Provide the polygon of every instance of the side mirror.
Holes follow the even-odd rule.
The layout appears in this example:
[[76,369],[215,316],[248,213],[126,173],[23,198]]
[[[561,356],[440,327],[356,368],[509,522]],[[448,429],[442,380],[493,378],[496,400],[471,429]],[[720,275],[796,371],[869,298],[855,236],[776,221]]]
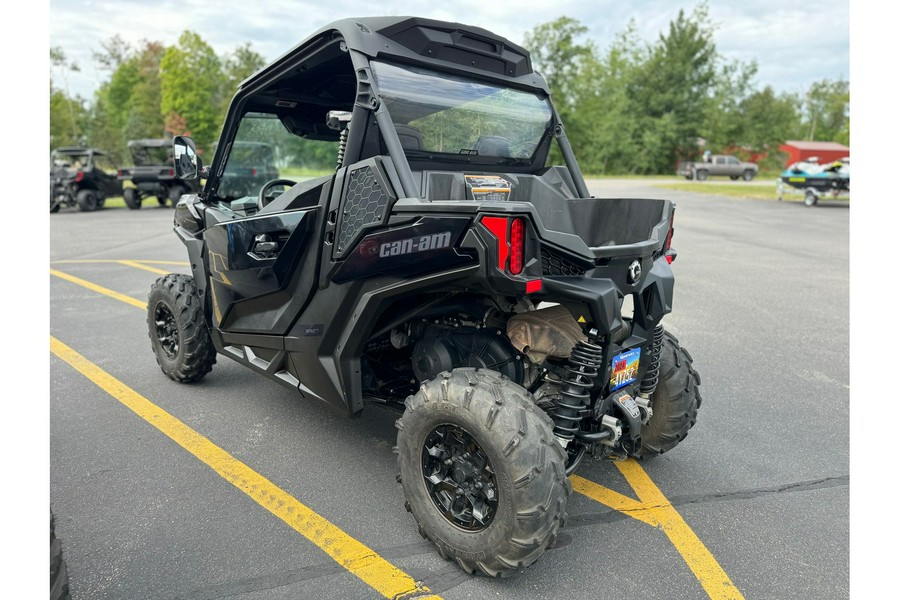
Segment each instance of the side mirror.
[[193,180],[198,179],[200,173],[201,167],[200,159],[196,151],[196,144],[190,137],[184,136],[175,136],[173,140],[174,160],[174,169],[176,177],[183,180]]

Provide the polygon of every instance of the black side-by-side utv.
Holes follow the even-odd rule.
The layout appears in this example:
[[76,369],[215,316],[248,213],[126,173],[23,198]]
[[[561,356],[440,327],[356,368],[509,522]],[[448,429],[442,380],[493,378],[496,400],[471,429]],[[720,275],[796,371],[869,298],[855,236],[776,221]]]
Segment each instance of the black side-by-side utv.
[[61,207],[77,207],[82,211],[90,212],[102,207],[108,197],[122,195],[122,184],[117,178],[117,168],[108,155],[98,149],[82,147],[61,147],[51,152],[50,177],[50,213],[57,213]]
[[198,180],[186,181],[176,178],[172,163],[172,140],[168,138],[130,140],[128,146],[134,165],[120,170],[118,176],[121,181],[130,181],[134,187],[123,187],[123,197],[127,207],[134,210],[141,208],[143,200],[148,197],[155,197],[160,206],[165,206],[168,201],[174,207],[183,194],[199,192],[200,186]]
[[[673,204],[667,200],[591,198],[543,77],[532,69],[528,51],[483,29],[413,17],[346,19],[327,26],[242,83],[233,100],[211,166],[203,167],[191,138],[174,138],[175,175],[184,179],[209,177],[201,193],[183,196],[176,207],[175,232],[187,248],[193,276],[171,274],[155,281],[148,300],[148,327],[153,350],[165,375],[187,383],[205,377],[221,354],[301,395],[357,417],[368,401],[399,410],[397,449],[403,492],[421,533],[466,571],[502,576],[531,565],[553,542],[565,518],[572,487],[568,478],[585,456],[650,458],[674,448],[694,424],[701,401],[691,357],[660,323],[673,304]],[[250,195],[226,190],[239,144],[256,141],[273,145],[281,167],[328,150],[338,163],[334,173],[297,182],[284,171]],[[550,145],[557,144],[566,164],[546,167]]]

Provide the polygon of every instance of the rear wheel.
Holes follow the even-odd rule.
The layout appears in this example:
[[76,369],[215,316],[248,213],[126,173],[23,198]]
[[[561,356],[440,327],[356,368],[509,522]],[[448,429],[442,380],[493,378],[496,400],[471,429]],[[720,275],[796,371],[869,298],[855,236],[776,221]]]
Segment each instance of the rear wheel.
[[646,459],[671,450],[687,436],[689,430],[695,423],[702,400],[699,392],[700,378],[692,366],[692,357],[671,333],[665,331],[660,362],[660,378],[656,389],[651,398],[652,418],[642,429],[642,444],[638,457]]
[[708,171],[704,169],[703,169],[696,171],[696,179],[700,181],[702,181],[707,180],[708,176]]
[[141,199],[137,189],[133,188],[125,188],[123,191],[123,198],[128,208],[134,210],[141,208]]
[[205,320],[201,303],[192,277],[180,274],[170,274],[156,280],[151,287],[148,304],[148,326],[152,349],[163,372],[172,379],[181,382],[191,382],[199,380],[209,373],[216,361],[216,353]]
[[397,423],[400,476],[408,507],[417,521],[421,535],[434,543],[442,557],[453,560],[468,573],[480,572],[490,576],[505,576],[531,565],[546,551],[564,521],[566,504],[573,488],[565,475],[565,453],[552,432],[552,420],[535,405],[529,392],[494,371],[461,367],[423,384],[418,392],[406,400],[406,411]]
[[729,176],[732,181],[736,180],[740,177],[736,175],[732,175],[730,176]]
[[92,190],[82,190],[76,195],[76,200],[80,210],[83,211],[88,212],[96,210],[98,206],[98,198],[96,192]]
[[805,206],[810,207],[815,206],[818,201],[818,196],[811,190],[806,190],[804,197],[804,202]]

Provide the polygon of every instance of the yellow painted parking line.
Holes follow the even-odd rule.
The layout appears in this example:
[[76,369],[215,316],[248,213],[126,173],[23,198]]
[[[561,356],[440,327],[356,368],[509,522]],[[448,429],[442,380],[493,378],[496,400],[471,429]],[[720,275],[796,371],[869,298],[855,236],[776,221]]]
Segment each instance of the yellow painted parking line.
[[155,268],[137,261],[129,260],[120,260],[116,263],[135,268],[140,269],[153,273],[161,275],[167,275],[171,272],[164,270]]
[[116,299],[140,309],[146,309],[146,302],[131,297],[114,291],[77,277],[68,274],[55,269],[50,269],[50,274],[62,279],[81,286],[93,291]]
[[[69,264],[120,263],[126,260],[126,259],[86,259],[82,260],[78,259],[65,259],[63,260],[59,260],[51,261],[51,264]],[[180,261],[146,260],[147,259],[134,260],[128,258],[127,261],[128,262],[163,265],[189,266],[190,262]]]
[[[636,461],[627,460],[615,463],[635,492],[640,500],[635,500],[576,475],[570,477],[574,490],[598,502],[635,519],[661,529],[680,553],[711,599],[716,600],[744,600],[742,595],[709,551]],[[51,269],[51,274],[145,310],[146,303],[67,274]],[[130,261],[111,261],[121,263]]]
[[681,555],[710,598],[714,600],[743,600],[743,596],[730,579],[713,556],[638,463],[632,459],[615,463],[640,500],[634,500],[574,474],[571,478],[574,490],[615,510],[662,530]]
[[50,336],[50,351],[66,362],[95,384],[178,444],[226,480],[317,546],[343,567],[386,598],[438,599],[429,589],[387,561],[370,548],[354,538],[212,442],[99,367],[62,342]]

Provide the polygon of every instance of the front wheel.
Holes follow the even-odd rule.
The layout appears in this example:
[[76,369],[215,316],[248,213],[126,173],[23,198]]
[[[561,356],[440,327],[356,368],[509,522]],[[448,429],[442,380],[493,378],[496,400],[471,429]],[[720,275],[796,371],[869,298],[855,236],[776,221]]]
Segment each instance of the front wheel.
[[92,190],[82,190],[77,193],[76,199],[78,206],[81,211],[89,212],[94,211],[98,208],[98,198],[96,193]]
[[403,416],[398,422],[397,452],[402,484],[408,508],[417,521],[421,535],[434,543],[442,557],[453,560],[468,573],[480,572],[490,576],[505,576],[531,565],[548,549],[565,518],[565,509],[573,487],[565,475],[565,453],[552,432],[552,420],[535,405],[528,391],[494,371],[461,367],[423,384],[416,394],[408,398]]
[[165,374],[173,380],[186,383],[199,380],[209,373],[216,361],[216,353],[205,320],[202,305],[192,276],[179,274],[170,274],[155,280],[149,295],[147,321],[151,343],[157,362]]
[[696,171],[696,179],[699,181],[703,181],[707,180],[708,176],[708,171],[706,170],[701,169],[701,170]]
[[660,373],[658,385],[651,397],[652,416],[648,424],[642,427],[642,445],[637,457],[646,459],[671,450],[687,436],[689,430],[695,423],[702,400],[699,392],[700,378],[692,366],[693,358],[671,333],[665,331],[660,362]]
[[732,175],[730,176],[729,176],[732,181],[735,181],[740,177],[736,175]]
[[756,174],[754,171],[750,170],[745,170],[742,175],[742,176],[745,181],[749,181],[753,180]]
[[811,207],[816,205],[818,201],[818,197],[814,191],[810,190],[806,190],[804,197],[804,203],[806,207]]

